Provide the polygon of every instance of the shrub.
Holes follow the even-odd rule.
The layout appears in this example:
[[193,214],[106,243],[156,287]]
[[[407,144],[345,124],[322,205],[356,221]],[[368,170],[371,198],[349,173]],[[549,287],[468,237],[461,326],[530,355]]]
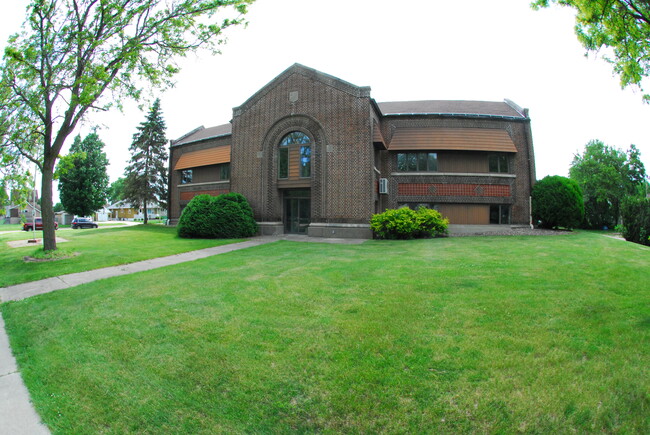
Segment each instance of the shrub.
[[438,211],[421,207],[417,212],[407,207],[396,209],[390,209],[380,214],[376,214],[371,218],[370,225],[372,229],[378,238],[387,239],[407,239],[439,236],[445,234],[447,230],[448,220],[443,218]]
[[447,230],[449,221],[440,214],[437,210],[420,207],[417,211],[416,219],[421,233],[421,237],[438,237],[447,234]]
[[532,190],[532,213],[533,219],[539,223],[540,227],[545,228],[555,228],[562,227],[571,229],[580,226],[584,218],[585,209],[582,192],[577,182],[568,178],[560,176],[547,176],[536,183]]
[[182,212],[177,228],[178,236],[185,238],[228,238],[249,237],[255,235],[257,231],[257,225],[254,219],[252,211],[245,197],[239,194],[226,194],[215,197],[208,195],[198,195],[191,200]]
[[637,197],[628,197],[622,202],[621,215],[623,223],[622,234],[626,240],[644,245],[650,246],[650,199]]

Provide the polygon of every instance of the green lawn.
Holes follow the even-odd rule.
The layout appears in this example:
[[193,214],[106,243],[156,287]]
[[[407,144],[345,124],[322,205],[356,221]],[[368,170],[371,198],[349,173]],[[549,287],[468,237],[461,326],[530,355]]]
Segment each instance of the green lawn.
[[4,224],[0,225],[0,232],[11,231],[15,231],[22,230],[23,226],[22,224]]
[[[21,232],[0,234],[0,262],[2,269],[0,276],[0,287],[71,273],[128,263],[235,242],[240,240],[212,240],[182,239],[176,236],[176,228],[154,225],[138,225],[136,226],[120,226],[98,229],[61,229],[56,232],[56,236],[69,241],[57,244],[59,249],[66,252],[79,254],[71,258],[52,262],[25,262],[23,257],[32,255],[43,249],[34,247],[11,248],[7,245],[8,241],[32,239],[32,232]],[[36,231],[36,238],[42,238],[42,231]]]
[[54,433],[324,433],[595,432],[650,433],[650,288],[650,249],[590,232],[552,237],[474,237],[408,241],[370,241],[362,245],[347,246],[283,241],[162,269],[97,282],[1,306],[15,354],[37,410]]

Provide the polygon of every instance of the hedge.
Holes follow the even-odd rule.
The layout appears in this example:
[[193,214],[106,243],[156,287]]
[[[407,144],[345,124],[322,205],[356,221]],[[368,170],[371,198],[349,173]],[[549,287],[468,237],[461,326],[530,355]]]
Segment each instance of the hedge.
[[622,233],[623,237],[628,241],[648,246],[650,246],[650,199],[637,197],[627,197],[622,203],[621,211],[622,223],[623,228]]
[[438,211],[422,207],[415,211],[407,207],[403,207],[398,209],[389,209],[382,213],[373,215],[370,222],[370,225],[377,238],[386,239],[406,239],[436,237],[442,236],[447,233],[448,219],[443,218]]
[[532,190],[532,214],[533,218],[541,228],[554,228],[563,227],[569,229],[579,227],[583,221],[585,212],[583,196],[582,191],[577,182],[571,179],[560,176],[547,176],[536,183]]
[[252,210],[245,197],[236,193],[229,193],[215,197],[205,194],[195,196],[183,210],[177,226],[177,234],[184,238],[232,238],[249,237],[255,235],[258,229],[257,224],[254,219]]

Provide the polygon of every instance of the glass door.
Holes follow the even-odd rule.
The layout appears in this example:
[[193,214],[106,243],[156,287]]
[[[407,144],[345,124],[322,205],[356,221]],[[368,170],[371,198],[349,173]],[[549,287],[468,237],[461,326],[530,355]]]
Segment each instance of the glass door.
[[310,221],[310,206],[311,208],[310,194],[310,190],[288,190],[284,192],[284,224],[286,233],[306,234]]

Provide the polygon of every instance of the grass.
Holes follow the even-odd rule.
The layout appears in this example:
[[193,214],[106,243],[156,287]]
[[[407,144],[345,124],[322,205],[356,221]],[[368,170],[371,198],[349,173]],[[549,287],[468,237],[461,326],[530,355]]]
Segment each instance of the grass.
[[371,241],[357,246],[280,242],[144,273],[109,279],[1,306],[16,358],[37,410],[54,433],[323,433],[594,432],[648,433],[650,407],[648,362],[650,358],[650,249],[590,232],[552,237],[471,237],[400,242]]
[[[58,247],[67,252],[78,253],[76,256],[55,261],[27,263],[22,259],[26,256],[43,257],[42,247],[9,248],[6,242],[14,240],[25,240],[32,237],[32,233],[20,232],[0,235],[0,262],[2,269],[0,276],[0,287],[71,273],[118,265],[235,242],[239,240],[212,240],[182,239],[176,236],[176,228],[155,225],[139,225],[135,226],[120,226],[98,229],[60,230],[56,232],[57,237],[65,238],[68,242],[58,243]],[[38,231],[35,236],[42,239],[42,232]]]
[[[9,231],[16,231],[24,229],[22,224],[3,224],[1,225],[0,226],[0,232]],[[2,217],[0,217],[0,219],[5,219]]]

